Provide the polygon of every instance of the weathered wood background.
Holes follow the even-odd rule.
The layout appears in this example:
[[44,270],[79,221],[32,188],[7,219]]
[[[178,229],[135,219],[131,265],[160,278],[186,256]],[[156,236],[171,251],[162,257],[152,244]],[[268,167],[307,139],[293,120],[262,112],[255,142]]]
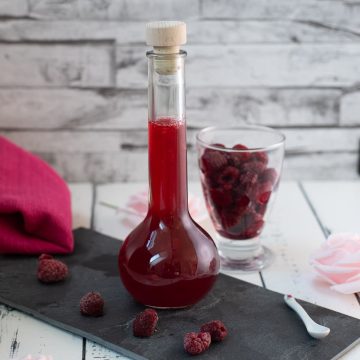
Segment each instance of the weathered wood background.
[[283,177],[297,179],[357,178],[357,168],[360,133],[360,0],[69,0],[0,0],[0,133],[39,155],[57,168],[67,180],[102,182],[144,180],[147,175],[146,125],[147,113],[144,22],[157,19],[182,19],[188,22],[189,38],[187,69],[187,112],[189,131],[189,177],[197,179],[196,158],[193,143],[197,129],[212,124],[235,124],[239,123],[264,124],[282,129],[287,137],[287,155]]

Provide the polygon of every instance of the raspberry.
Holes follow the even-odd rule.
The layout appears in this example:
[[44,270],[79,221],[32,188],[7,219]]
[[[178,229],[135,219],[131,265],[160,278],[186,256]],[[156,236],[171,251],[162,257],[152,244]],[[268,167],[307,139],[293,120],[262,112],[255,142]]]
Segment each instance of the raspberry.
[[67,277],[68,273],[68,269],[67,265],[60,261],[53,259],[46,258],[39,261],[37,272],[37,276],[40,281],[44,283],[53,283],[58,282],[63,280]]
[[149,337],[154,334],[155,329],[158,321],[158,316],[157,312],[153,309],[145,309],[144,311],[139,313],[136,317],[133,322],[133,332],[134,336],[139,337]]
[[237,150],[248,150],[248,147],[244,146],[246,145],[241,144],[237,144],[233,146],[232,149]]
[[96,292],[89,292],[81,298],[80,303],[80,312],[84,315],[96,317],[103,316],[104,301],[100,293]]
[[[229,153],[231,159],[235,166],[240,166],[245,162],[249,160],[251,155],[250,152],[240,151],[236,152],[236,151]],[[248,150],[248,149],[245,145],[239,144],[237,144],[233,146],[232,149],[237,150]]]
[[223,207],[227,206],[231,204],[233,199],[231,192],[222,189],[216,188],[218,189],[210,189],[210,198],[216,207]]
[[203,173],[212,175],[213,173],[218,171],[227,165],[227,159],[226,154],[220,151],[212,149],[205,149],[204,153],[203,154],[200,159],[200,168]]
[[258,161],[261,162],[266,165],[268,162],[268,156],[266,152],[260,151],[262,152],[256,152],[252,153],[251,159],[254,161]]
[[227,229],[231,228],[239,223],[244,213],[245,213],[250,202],[250,199],[245,195],[238,197],[233,207],[225,209],[223,213],[222,214],[222,221],[223,227]]
[[265,204],[269,201],[272,191],[272,183],[268,181],[261,184],[260,185],[257,190],[257,193],[256,198],[257,202],[261,204]]
[[211,144],[211,146],[221,148],[225,148],[225,146],[223,144],[219,143],[213,143],[215,144]]
[[256,213],[262,216],[265,214],[267,206],[267,204],[256,204],[255,209]]
[[264,223],[263,219],[261,215],[254,212],[248,212],[243,218],[243,227],[246,229],[240,234],[241,238],[246,239],[253,238],[259,234],[264,224]]
[[201,332],[209,332],[211,336],[211,341],[218,342],[222,341],[227,335],[227,330],[224,324],[219,320],[214,320],[212,321],[207,323],[201,326]]
[[266,166],[267,165],[262,162],[258,161],[251,161],[244,163],[240,169],[243,172],[255,172],[256,174],[260,174],[265,170]]
[[234,167],[230,166],[228,166],[218,175],[217,180],[218,184],[226,190],[231,190],[235,184],[238,180],[240,173],[238,169]]
[[47,259],[53,259],[53,256],[48,254],[41,254],[38,259],[38,261],[44,260]]
[[197,355],[204,352],[204,351],[208,349],[211,343],[211,337],[210,333],[206,332],[194,333],[196,332],[191,332],[184,335],[184,348],[186,352],[192,355]]
[[240,175],[239,178],[239,183],[237,189],[240,191],[252,196],[257,182],[258,176],[255,172],[249,171],[250,172],[245,172]]
[[261,174],[259,178],[260,182],[264,182],[268,181],[272,184],[276,184],[275,183],[277,179],[277,173],[275,169],[273,168],[267,168],[269,169],[265,169]]
[[255,223],[254,223],[242,233],[243,238],[246,239],[251,239],[257,236],[260,232],[264,224],[264,222],[265,221],[261,220]]

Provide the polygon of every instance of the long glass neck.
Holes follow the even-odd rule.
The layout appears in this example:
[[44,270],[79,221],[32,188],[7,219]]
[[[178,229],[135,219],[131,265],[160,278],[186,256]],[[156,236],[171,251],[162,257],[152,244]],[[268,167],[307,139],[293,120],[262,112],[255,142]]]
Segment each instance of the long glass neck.
[[186,146],[185,102],[184,69],[184,61],[186,53],[160,55],[149,52],[148,57],[148,73],[149,87],[148,91],[149,125],[149,180],[150,190],[149,207],[150,211],[157,213],[160,218],[179,216],[187,213],[187,179]]

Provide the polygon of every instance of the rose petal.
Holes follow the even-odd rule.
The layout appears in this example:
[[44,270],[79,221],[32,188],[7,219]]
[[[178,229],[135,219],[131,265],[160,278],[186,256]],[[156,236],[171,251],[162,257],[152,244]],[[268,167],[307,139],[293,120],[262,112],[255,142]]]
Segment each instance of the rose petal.
[[312,255],[310,262],[319,275],[325,280],[332,285],[331,288],[335,290],[346,294],[360,292],[360,235],[351,233],[340,233],[330,235],[326,242]]

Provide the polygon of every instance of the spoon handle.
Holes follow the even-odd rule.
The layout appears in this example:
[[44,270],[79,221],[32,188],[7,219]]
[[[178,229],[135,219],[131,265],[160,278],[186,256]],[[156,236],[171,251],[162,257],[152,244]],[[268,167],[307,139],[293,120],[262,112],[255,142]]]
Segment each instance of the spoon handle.
[[303,322],[306,328],[308,329],[310,325],[312,325],[314,322],[310,317],[306,311],[304,309],[296,300],[292,295],[285,295],[284,298],[286,304],[296,312]]

